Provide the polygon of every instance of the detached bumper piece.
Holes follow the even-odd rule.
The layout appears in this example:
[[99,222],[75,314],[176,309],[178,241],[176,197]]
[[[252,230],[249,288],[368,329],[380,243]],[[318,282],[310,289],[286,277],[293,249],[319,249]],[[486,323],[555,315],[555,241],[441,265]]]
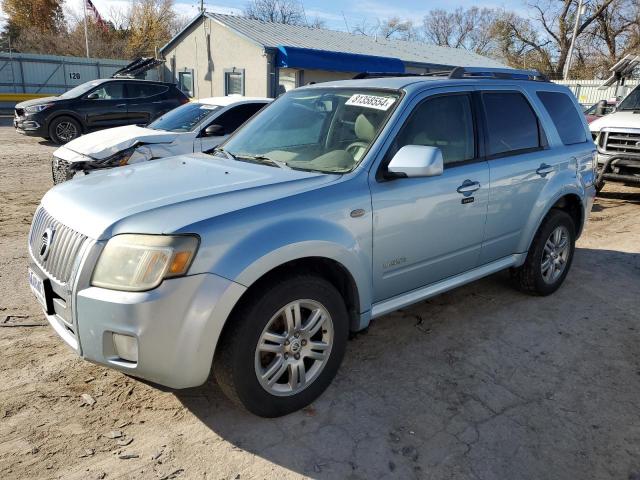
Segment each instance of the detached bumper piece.
[[71,179],[75,175],[76,171],[71,168],[71,162],[55,157],[54,157],[52,161],[52,175],[54,184],[58,184]]

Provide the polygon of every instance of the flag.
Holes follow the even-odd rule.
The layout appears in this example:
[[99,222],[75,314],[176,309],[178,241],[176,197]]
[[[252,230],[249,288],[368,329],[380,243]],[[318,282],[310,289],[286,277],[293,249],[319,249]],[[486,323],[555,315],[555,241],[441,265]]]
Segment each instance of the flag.
[[107,24],[106,23],[100,15],[97,9],[91,0],[85,0],[87,10],[89,10],[93,16],[96,22],[104,31],[108,30]]

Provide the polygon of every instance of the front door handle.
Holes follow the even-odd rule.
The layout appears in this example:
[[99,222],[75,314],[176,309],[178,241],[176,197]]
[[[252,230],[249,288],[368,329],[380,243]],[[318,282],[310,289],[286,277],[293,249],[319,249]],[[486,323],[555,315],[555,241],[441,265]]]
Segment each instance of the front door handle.
[[122,108],[127,106],[127,104],[125,103],[121,104],[118,104],[114,106],[117,108]]
[[481,186],[479,182],[474,182],[470,180],[465,180],[462,185],[457,188],[457,192],[463,194],[469,194],[478,190]]
[[544,177],[548,174],[552,172],[554,169],[554,167],[550,165],[543,163],[542,163],[536,171],[536,173],[542,177]]

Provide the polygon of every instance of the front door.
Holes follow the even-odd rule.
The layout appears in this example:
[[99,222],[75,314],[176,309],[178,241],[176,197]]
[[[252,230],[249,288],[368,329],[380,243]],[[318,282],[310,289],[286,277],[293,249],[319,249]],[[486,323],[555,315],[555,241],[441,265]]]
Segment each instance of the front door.
[[443,154],[445,169],[441,176],[417,178],[400,178],[384,181],[372,177],[370,181],[373,210],[373,267],[374,301],[378,302],[472,269],[478,265],[483,238],[489,194],[489,168],[487,162],[480,158],[474,123],[474,102],[470,91],[457,91],[427,96],[417,105],[398,134],[383,163],[388,163],[395,152],[405,145],[426,145],[439,147]]
[[102,84],[90,92],[82,99],[78,108],[81,114],[85,117],[87,125],[90,129],[110,127],[128,124],[128,114],[123,82],[107,82]]

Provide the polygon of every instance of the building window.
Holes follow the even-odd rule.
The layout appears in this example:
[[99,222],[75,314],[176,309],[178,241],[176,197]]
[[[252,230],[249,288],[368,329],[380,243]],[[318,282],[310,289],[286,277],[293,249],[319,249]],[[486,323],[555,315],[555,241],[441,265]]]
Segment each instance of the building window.
[[193,82],[193,69],[187,70],[182,72],[178,72],[178,86],[180,90],[190,97],[194,97]]
[[299,71],[292,69],[288,69],[280,68],[278,74],[278,90],[277,94],[280,95],[299,86]]
[[245,90],[244,73],[245,75],[244,69],[237,69],[225,69],[224,73],[225,91],[225,95],[244,95]]

